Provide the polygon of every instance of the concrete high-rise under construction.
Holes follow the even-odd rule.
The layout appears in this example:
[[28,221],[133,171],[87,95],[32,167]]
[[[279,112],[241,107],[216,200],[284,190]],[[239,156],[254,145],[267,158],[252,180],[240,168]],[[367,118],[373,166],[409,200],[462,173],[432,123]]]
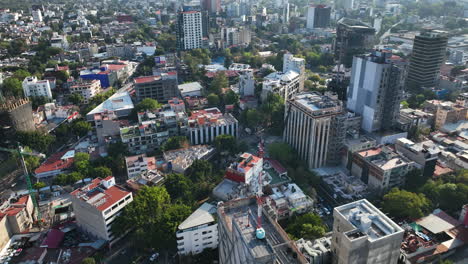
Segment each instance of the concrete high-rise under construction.
[[33,119],[32,107],[31,103],[28,99],[18,98],[6,98],[0,105],[0,125],[4,128],[11,128],[15,131],[31,131],[35,130],[35,127]]
[[445,58],[448,38],[445,32],[433,30],[423,32],[414,39],[412,54],[410,60],[409,70],[406,82],[408,89],[418,89],[424,87],[431,88],[437,86],[440,72],[440,68]]
[[298,152],[298,157],[305,161],[309,169],[321,167],[327,164],[335,164],[339,163],[339,154],[344,142],[345,136],[345,124],[346,116],[344,113],[341,102],[335,96],[329,95],[322,95],[318,93],[303,93],[295,96],[286,102],[285,127],[283,139]]
[[218,205],[217,214],[218,218],[219,252],[219,263],[226,264],[269,264],[273,263],[280,264],[304,264],[308,262],[296,246],[294,241],[290,240],[287,234],[276,221],[269,217],[264,211],[261,218],[262,227],[265,231],[265,238],[261,239],[256,237],[257,217],[257,204],[255,198],[246,198],[244,199],[234,200],[224,203]]

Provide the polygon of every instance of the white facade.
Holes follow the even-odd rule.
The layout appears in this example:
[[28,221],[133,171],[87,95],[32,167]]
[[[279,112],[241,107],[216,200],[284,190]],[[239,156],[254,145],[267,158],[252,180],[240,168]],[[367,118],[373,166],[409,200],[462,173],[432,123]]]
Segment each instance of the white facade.
[[186,50],[201,48],[203,44],[202,39],[203,34],[202,29],[202,13],[198,11],[188,11],[181,14],[182,21],[178,22],[183,24],[181,25],[183,30],[181,37],[183,38],[182,41],[183,49]]
[[23,91],[25,96],[28,97],[32,97],[43,96],[52,99],[52,95],[51,88],[50,84],[48,80],[38,80],[36,76],[31,76],[25,78],[22,84]]
[[209,108],[204,110],[194,111],[189,119],[189,136],[190,140],[193,145],[201,144],[205,144],[213,142],[216,136],[225,134],[226,135],[231,135],[237,138],[238,136],[238,121],[230,114],[222,114],[219,109],[215,108]]
[[253,96],[255,92],[255,81],[252,70],[245,70],[247,71],[243,71],[239,77],[239,92],[241,96]]
[[155,159],[154,157],[146,157],[146,155],[139,155],[135,156],[125,157],[128,178],[130,179],[134,178],[138,176],[143,172],[149,170],[153,170],[156,168]]
[[[122,211],[124,207],[133,201],[132,193],[127,191],[120,187],[116,186],[114,177],[110,176],[105,179],[96,178],[89,184],[72,192],[72,203],[76,218],[77,223],[80,229],[91,236],[108,241],[112,244],[120,238],[112,234],[111,229],[111,224]],[[93,188],[97,191],[90,192]]]
[[306,28],[309,29],[314,29],[315,10],[315,6],[309,6],[307,11],[306,24]]
[[73,84],[70,88],[70,92],[73,93],[77,93],[83,96],[84,100],[84,103],[88,103],[91,98],[98,94],[101,90],[101,85],[99,80],[91,80],[87,81],[84,81]]
[[33,10],[32,12],[33,22],[43,22],[43,17],[41,11],[42,10]]
[[182,255],[201,253],[205,248],[217,248],[218,244],[218,235],[217,224],[212,214],[216,214],[216,206],[206,203],[205,203],[184,221],[180,224],[176,233],[178,252]]
[[301,80],[301,75],[296,72],[291,70],[284,73],[282,72],[274,72],[266,76],[262,84],[262,92],[261,96],[262,100],[266,100],[269,93],[275,93],[279,95],[286,100],[291,99],[294,94],[300,92]]

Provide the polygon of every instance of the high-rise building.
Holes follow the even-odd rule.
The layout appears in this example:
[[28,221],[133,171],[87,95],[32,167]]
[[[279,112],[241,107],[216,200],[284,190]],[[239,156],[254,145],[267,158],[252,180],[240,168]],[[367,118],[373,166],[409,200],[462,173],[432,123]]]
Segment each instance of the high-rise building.
[[180,50],[188,50],[200,48],[203,46],[203,19],[202,12],[198,10],[194,10],[189,8],[185,8],[178,13],[176,30],[177,32],[177,48]]
[[354,10],[354,0],[336,0],[335,3],[335,8],[337,9]]
[[339,162],[339,154],[344,143],[345,135],[345,115],[340,101],[331,95],[321,95],[317,93],[304,93],[296,95],[290,100],[286,102],[284,141],[293,147],[297,152],[300,158],[305,161],[310,169],[320,167],[329,164],[335,164]]
[[362,121],[361,125],[362,129],[368,132],[374,132],[389,129],[395,125],[399,114],[399,105],[403,95],[404,80],[405,74],[405,64],[398,60],[392,59],[392,53],[387,51],[375,51],[371,54],[354,57],[350,83],[348,89],[347,98],[347,108],[352,111],[362,116]]
[[413,44],[413,49],[411,57],[407,79],[407,87],[410,89],[418,89],[424,87],[433,87],[437,86],[440,72],[440,68],[445,58],[448,38],[444,32],[432,30],[434,31],[425,31],[415,37]]
[[369,50],[373,48],[375,36],[375,29],[368,25],[362,22],[352,19],[346,18],[342,18],[338,23],[336,33],[336,38],[334,41],[333,46],[335,58],[340,64],[344,64],[346,67],[350,67],[352,63],[353,56],[364,53]]
[[[281,264],[304,264],[308,263],[304,256],[298,249],[295,244],[277,222],[268,215],[266,210],[262,210],[262,215],[258,216],[258,208],[255,199],[242,199],[234,200],[224,203],[219,203],[217,211],[219,243],[219,263],[228,264],[268,264],[272,263]],[[256,230],[259,219],[267,237],[262,239],[256,238]]]
[[210,13],[217,13],[221,11],[221,0],[202,0],[201,3],[203,10],[207,11]]
[[283,55],[283,73],[287,73],[289,71],[294,71],[299,74],[299,88],[298,92],[303,91],[304,87],[305,75],[305,59],[296,57],[289,53],[287,53]]
[[332,255],[332,264],[339,264],[358,263],[363,264],[392,264],[397,263],[400,253],[400,248],[403,238],[404,230],[367,200],[362,200],[356,201],[334,208],[333,216]]
[[330,24],[331,9],[329,6],[323,5],[312,5],[308,7],[307,17],[306,28],[308,29],[321,28],[325,28],[329,26]]
[[146,98],[156,99],[159,102],[166,102],[171,99],[178,96],[179,93],[177,79],[177,72],[170,72],[168,73],[163,73],[159,76],[144,76],[135,78],[134,81],[137,101],[139,102]]

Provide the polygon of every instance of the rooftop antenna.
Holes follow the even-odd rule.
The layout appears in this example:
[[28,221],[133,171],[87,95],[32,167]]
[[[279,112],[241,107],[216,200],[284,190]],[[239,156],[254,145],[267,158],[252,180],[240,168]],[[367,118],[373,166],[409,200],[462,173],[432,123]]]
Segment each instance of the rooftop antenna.
[[[257,224],[256,235],[257,239],[264,239],[266,235],[264,228],[262,228],[262,209],[263,205],[262,194],[263,196],[262,187],[262,178],[263,170],[259,173],[258,178],[258,182],[257,191],[256,195],[258,212],[257,213]],[[263,159],[264,153],[264,143],[262,138],[258,146],[258,156]]]

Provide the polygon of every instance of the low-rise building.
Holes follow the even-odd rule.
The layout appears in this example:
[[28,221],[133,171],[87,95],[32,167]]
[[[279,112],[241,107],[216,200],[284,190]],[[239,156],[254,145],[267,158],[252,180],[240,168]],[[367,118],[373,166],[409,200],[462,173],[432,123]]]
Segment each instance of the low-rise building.
[[112,224],[117,216],[122,212],[123,208],[133,201],[132,193],[117,185],[113,176],[109,176],[105,179],[97,178],[92,180],[92,182],[78,189],[74,190],[71,194],[73,208],[76,218],[77,224],[81,230],[90,236],[108,241],[111,245],[117,241],[123,234],[113,234],[111,230]]
[[155,157],[148,157],[144,154],[140,155],[132,156],[129,157],[125,157],[127,172],[127,177],[130,179],[134,178],[138,176],[144,172],[148,170],[156,170],[156,161]]
[[12,236],[16,234],[20,234],[27,231],[31,228],[34,221],[34,208],[32,200],[29,195],[27,195],[17,198],[13,198],[5,202],[1,207],[4,209],[0,210],[0,248],[2,249],[8,242]]
[[22,86],[24,94],[27,97],[36,97],[40,96],[45,97],[52,99],[52,95],[51,88],[50,84],[48,80],[38,80],[36,76],[29,76],[31,77],[26,77],[23,81]]
[[130,94],[126,90],[121,92],[117,92],[95,108],[93,110],[86,114],[87,121],[94,121],[95,115],[98,114],[108,112],[112,112],[119,118],[128,116],[132,111],[134,107]]
[[415,128],[430,128],[434,123],[434,114],[430,113],[417,109],[405,108],[407,109],[400,109],[399,115],[396,126],[404,131],[410,131]]
[[218,244],[218,233],[216,220],[213,216],[216,212],[216,206],[207,203],[205,203],[194,212],[178,226],[178,231],[176,232],[178,253],[182,255],[201,253],[205,248],[217,248]]
[[396,141],[395,145],[395,149],[397,152],[402,154],[409,159],[415,162],[414,164],[416,168],[421,169],[422,173],[425,178],[431,178],[434,173],[440,151],[438,147],[430,140],[423,142],[417,143],[405,138],[401,138]]
[[79,94],[83,97],[83,101],[86,105],[87,104],[91,98],[100,93],[101,89],[101,85],[99,80],[81,80],[83,79],[74,82],[74,83],[70,85],[69,90],[70,88],[70,93],[74,94],[75,93]]
[[306,258],[309,264],[322,264],[331,262],[331,234],[327,235],[323,237],[316,239],[312,241],[306,240],[302,238],[296,241],[296,244],[298,248]]
[[184,148],[169,151],[165,151],[163,155],[166,162],[168,162],[168,166],[173,172],[180,173],[184,173],[192,164],[196,160],[207,160],[211,158],[215,152],[214,148],[208,145],[194,145],[196,146],[191,146]]
[[34,172],[34,176],[39,179],[50,178],[68,171],[72,168],[74,160],[75,150],[67,150],[69,151],[64,151],[56,153],[52,155],[43,162]]
[[352,176],[353,175],[360,178],[364,183],[368,184],[369,188],[376,191],[384,191],[396,187],[404,186],[407,172],[411,170],[414,166],[414,162],[410,161],[405,157],[397,153],[388,146],[381,146],[379,147],[357,152],[353,156],[353,161],[351,169]]
[[199,82],[192,82],[190,83],[186,83],[179,85],[178,86],[178,87],[181,97],[185,98],[186,97],[198,96],[202,96],[203,87],[202,86]]
[[288,218],[295,214],[303,214],[312,210],[313,206],[313,200],[307,195],[302,191],[300,187],[293,183],[289,183],[272,188],[273,194],[269,196],[271,200],[267,202],[267,206],[273,209],[270,214],[276,219],[280,220]]
[[238,122],[232,114],[228,113],[224,114],[217,108],[206,108],[208,109],[192,111],[191,115],[188,121],[188,130],[190,142],[195,145],[200,144],[204,144],[213,142],[216,137],[223,134],[227,135],[231,135],[237,138],[238,136]]

